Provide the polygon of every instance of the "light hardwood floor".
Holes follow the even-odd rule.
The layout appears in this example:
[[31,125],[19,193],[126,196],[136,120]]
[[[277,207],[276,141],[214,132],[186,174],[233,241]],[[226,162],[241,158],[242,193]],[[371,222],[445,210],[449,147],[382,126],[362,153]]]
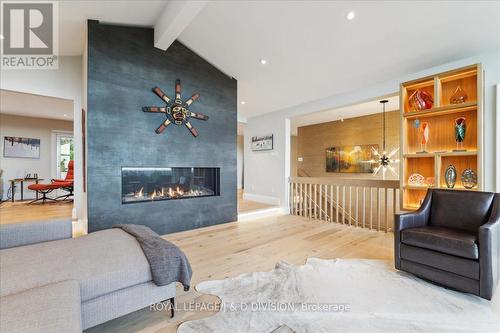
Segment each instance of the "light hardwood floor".
[[[279,260],[283,260],[295,264],[303,264],[308,256],[328,259],[335,258],[367,258],[393,260],[393,240],[392,233],[385,233],[324,222],[308,220],[298,216],[282,215],[244,222],[236,222],[168,235],[164,237],[179,246],[187,255],[191,262],[194,273],[192,284],[194,286],[201,281],[227,278],[248,272],[271,270]],[[122,332],[165,333],[176,332],[178,326],[181,322],[211,316],[215,312],[196,312],[184,311],[188,304],[195,302],[199,303],[218,302],[218,298],[210,295],[203,295],[195,291],[184,292],[178,286],[176,298],[179,308],[174,319],[170,319],[167,311],[156,312],[144,309],[88,330],[87,333],[104,332]]]
[[[19,202],[19,201],[13,203],[9,201],[7,201],[0,204],[0,224],[25,222],[58,218],[63,218],[67,217],[71,218],[72,214],[73,203],[68,201],[60,202],[49,202],[45,204],[37,203],[28,205],[28,201]],[[241,189],[238,193],[238,213],[245,213],[249,212],[274,207],[271,205],[265,204],[253,201],[243,200]]]
[[259,210],[275,207],[275,206],[258,202],[246,200],[243,199],[243,190],[238,190],[238,213],[246,213]]
[[13,203],[9,201],[0,204],[0,224],[16,223],[60,218],[71,218],[72,216],[73,203],[68,201],[52,202],[43,204],[39,203],[28,204],[27,201],[20,202],[18,201]]

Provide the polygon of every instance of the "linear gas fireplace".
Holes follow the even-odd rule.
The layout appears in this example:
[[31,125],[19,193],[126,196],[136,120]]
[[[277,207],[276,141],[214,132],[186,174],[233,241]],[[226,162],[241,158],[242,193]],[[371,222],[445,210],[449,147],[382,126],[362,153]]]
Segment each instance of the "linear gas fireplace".
[[169,200],[200,197],[215,196],[220,196],[220,168],[176,167],[122,167],[122,203],[124,204],[151,201]]

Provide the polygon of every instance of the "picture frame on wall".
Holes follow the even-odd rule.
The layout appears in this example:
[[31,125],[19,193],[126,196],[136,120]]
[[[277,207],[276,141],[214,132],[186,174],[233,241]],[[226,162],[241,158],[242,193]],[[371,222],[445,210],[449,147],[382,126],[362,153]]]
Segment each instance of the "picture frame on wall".
[[374,169],[375,163],[369,163],[366,161],[371,161],[376,159],[374,151],[378,149],[378,144],[373,144],[371,145],[356,145],[350,146],[330,147],[326,149],[326,172],[339,173],[373,173]]
[[252,151],[266,151],[273,150],[273,134],[268,135],[260,136],[255,136],[251,138],[251,147]]
[[4,136],[4,147],[3,156],[6,158],[21,158],[40,159],[40,139],[32,138],[15,137],[9,136]]

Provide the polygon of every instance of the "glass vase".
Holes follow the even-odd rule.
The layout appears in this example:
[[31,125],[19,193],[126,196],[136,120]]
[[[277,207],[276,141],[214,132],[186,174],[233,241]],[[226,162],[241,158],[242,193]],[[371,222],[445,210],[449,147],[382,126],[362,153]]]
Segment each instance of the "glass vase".
[[450,98],[450,103],[453,104],[458,104],[465,103],[468,97],[467,93],[459,86],[457,86],[456,90]]
[[466,151],[463,147],[463,142],[465,138],[466,130],[466,118],[464,117],[460,117],[455,119],[455,139],[457,144],[457,148],[453,151]]

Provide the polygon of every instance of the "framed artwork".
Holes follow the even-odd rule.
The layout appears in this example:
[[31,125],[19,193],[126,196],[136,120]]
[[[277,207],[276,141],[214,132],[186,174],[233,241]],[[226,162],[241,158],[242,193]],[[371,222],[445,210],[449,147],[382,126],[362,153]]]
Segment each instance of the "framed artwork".
[[16,137],[4,136],[4,152],[3,156],[7,158],[25,158],[40,159],[40,139],[28,138]]
[[261,136],[256,136],[252,137],[251,147],[252,151],[260,151],[273,150],[273,134],[269,135]]
[[370,163],[369,160],[377,160],[373,148],[378,150],[378,145],[374,144],[375,145],[360,145],[336,147],[331,147],[326,149],[326,172],[347,173],[373,173],[374,167],[378,162]]

